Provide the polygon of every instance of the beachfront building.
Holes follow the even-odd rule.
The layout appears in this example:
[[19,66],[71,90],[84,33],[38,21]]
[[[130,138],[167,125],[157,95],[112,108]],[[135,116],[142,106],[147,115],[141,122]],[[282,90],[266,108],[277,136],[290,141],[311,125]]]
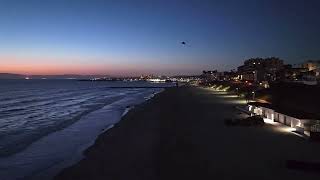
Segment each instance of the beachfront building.
[[313,60],[309,60],[305,62],[302,65],[302,67],[308,69],[308,71],[313,72],[315,77],[319,80],[320,80],[320,60],[317,61]]
[[219,74],[217,70],[213,70],[215,71],[203,71],[201,77],[201,78],[207,82],[209,82],[217,80]]
[[236,74],[235,70],[220,72],[219,72],[216,70],[212,71],[203,71],[201,77],[204,81],[208,82],[219,81],[228,81],[237,79],[237,72]]
[[[320,78],[320,68],[318,73],[318,69],[309,70],[308,66],[307,65],[299,67],[294,67],[291,65],[285,65],[283,69],[280,71],[279,72],[279,80],[283,82],[287,82],[303,84],[310,85],[318,85],[317,78]],[[314,67],[310,65],[310,68]]]
[[299,112],[288,109],[281,108],[275,107],[272,104],[256,102],[252,102],[248,103],[248,109],[252,114],[253,115],[259,115],[266,119],[268,121],[273,122],[277,122],[290,127],[295,131],[301,134],[303,134],[309,136],[313,135],[314,136],[319,136],[320,129],[319,127],[320,117],[317,117],[316,115],[299,111]]
[[247,81],[255,82],[268,81],[273,81],[277,80],[278,76],[278,72],[282,69],[284,65],[282,60],[278,58],[272,57],[268,58],[253,58],[246,60],[245,60],[243,65],[238,67],[238,75],[240,80]]
[[308,70],[308,71],[312,71],[320,68],[320,60],[317,61],[313,60],[309,60],[307,61],[303,63],[302,62],[302,67],[305,68],[309,69]]

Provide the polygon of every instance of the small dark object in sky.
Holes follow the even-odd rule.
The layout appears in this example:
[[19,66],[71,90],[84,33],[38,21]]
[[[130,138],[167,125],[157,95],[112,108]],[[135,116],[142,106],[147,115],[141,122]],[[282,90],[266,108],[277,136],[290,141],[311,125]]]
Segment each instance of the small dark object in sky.
[[190,43],[187,41],[181,41],[180,44],[185,47],[190,47]]

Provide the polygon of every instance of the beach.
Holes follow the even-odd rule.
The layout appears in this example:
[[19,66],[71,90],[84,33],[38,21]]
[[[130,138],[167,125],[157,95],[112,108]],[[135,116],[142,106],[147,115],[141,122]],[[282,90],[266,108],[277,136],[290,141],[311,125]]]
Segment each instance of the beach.
[[114,127],[100,135],[94,144],[84,152],[85,157],[78,163],[62,171],[54,179],[99,179],[122,180],[185,179],[234,179],[238,178],[245,179],[289,179],[315,178],[320,177],[319,173],[286,169],[286,160],[320,161],[320,144],[303,139],[291,133],[278,131],[269,124],[262,127],[229,127],[224,124],[224,119],[239,116],[235,106],[244,103],[236,97],[223,94],[207,89],[195,87],[176,87],[169,88],[143,103],[130,110]]
[[[0,132],[0,179],[8,180],[21,179],[50,179],[64,168],[76,163],[83,158],[82,152],[93,144],[96,138],[104,131],[106,131],[115,124],[119,122],[124,114],[131,108],[149,99],[156,93],[162,91],[162,88],[150,88],[156,86],[171,86],[171,84],[164,83],[160,84],[154,84],[146,82],[96,82],[65,80],[28,80],[28,83],[24,84],[24,80],[0,80],[0,117],[1,121]],[[134,88],[138,87],[146,86],[148,88]]]

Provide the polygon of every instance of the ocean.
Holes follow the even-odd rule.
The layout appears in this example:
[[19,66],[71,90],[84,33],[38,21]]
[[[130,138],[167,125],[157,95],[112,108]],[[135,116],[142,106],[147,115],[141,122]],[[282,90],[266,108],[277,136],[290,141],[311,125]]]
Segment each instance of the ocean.
[[144,101],[160,91],[165,87],[174,85],[170,83],[128,82],[116,82],[99,82],[68,80],[0,80],[0,180],[21,179],[49,179],[63,168],[72,164],[78,161],[82,158],[82,152],[88,147],[93,144],[97,136],[117,123],[128,109]]

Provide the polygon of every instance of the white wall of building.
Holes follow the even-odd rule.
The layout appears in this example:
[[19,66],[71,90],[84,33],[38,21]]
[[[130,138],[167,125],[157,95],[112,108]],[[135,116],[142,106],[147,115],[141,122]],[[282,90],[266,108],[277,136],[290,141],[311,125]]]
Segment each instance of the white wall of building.
[[288,126],[293,127],[293,128],[297,126],[302,127],[304,127],[304,124],[310,122],[310,120],[303,120],[299,119],[283,114],[276,112],[273,110],[268,108],[262,107],[255,107],[251,106],[250,108],[249,106],[249,111],[250,111],[257,115],[260,115],[264,117],[273,121],[279,122]]
[[320,124],[320,120],[304,119],[300,119],[296,118],[280,113],[268,108],[262,107],[257,107],[249,105],[249,111],[250,111],[254,114],[263,116],[263,117],[273,121],[275,121],[293,128],[298,132],[303,133],[307,135],[310,135],[310,131],[312,126],[318,122],[318,124]]

